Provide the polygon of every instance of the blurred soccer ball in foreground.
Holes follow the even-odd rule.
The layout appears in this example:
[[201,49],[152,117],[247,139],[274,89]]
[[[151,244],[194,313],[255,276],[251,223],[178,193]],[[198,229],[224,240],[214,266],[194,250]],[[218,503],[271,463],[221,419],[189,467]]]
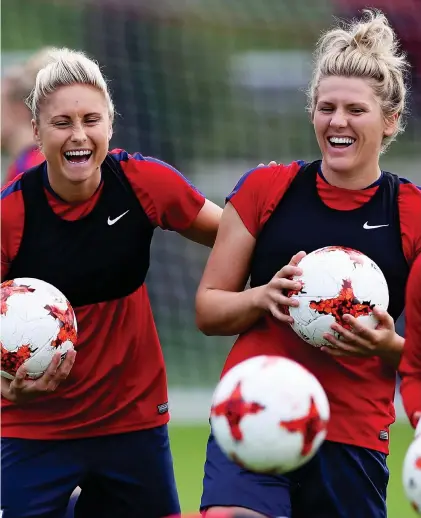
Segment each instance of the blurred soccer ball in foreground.
[[411,444],[408,449],[404,460],[403,469],[403,484],[405,493],[412,506],[417,513],[421,516],[421,437],[419,434]]
[[60,352],[63,360],[68,350],[74,347],[77,339],[77,325],[74,312],[69,302],[63,294],[53,286],[41,280],[29,278],[18,278],[2,282],[1,287],[1,375],[9,379],[13,379],[18,368],[24,363],[29,378],[38,378],[45,372],[55,353]]
[[325,392],[316,378],[299,364],[289,359],[273,356],[258,356],[245,361],[235,366],[222,377],[213,395],[211,414],[211,426],[216,441],[224,453],[235,462],[247,469],[255,472],[271,474],[281,474],[293,470],[308,461],[315,454],[325,438],[330,414],[328,401]]
[[341,247],[331,246],[319,249],[307,255],[300,261],[299,266],[303,270],[303,275],[294,277],[302,286],[300,290],[288,292],[288,296],[298,299],[301,304],[297,307],[286,307],[286,312],[294,318],[293,329],[302,339],[316,347],[331,346],[330,342],[323,338],[324,333],[336,334],[330,327],[335,321],[346,328],[351,328],[342,319],[343,315],[349,314],[360,320],[363,324],[372,329],[376,328],[378,321],[371,312],[375,305],[387,310],[389,302],[389,294],[386,280],[382,272],[375,262],[365,255],[355,250]]

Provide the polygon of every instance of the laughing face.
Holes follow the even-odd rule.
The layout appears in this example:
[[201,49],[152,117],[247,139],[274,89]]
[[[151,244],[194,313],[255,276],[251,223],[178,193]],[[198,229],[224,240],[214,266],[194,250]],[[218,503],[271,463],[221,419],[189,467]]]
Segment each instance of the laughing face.
[[368,81],[361,78],[351,77],[331,76],[321,80],[318,89],[313,121],[317,140],[323,156],[323,173],[327,176],[343,175],[347,176],[366,175],[368,180],[370,175],[376,174],[379,169],[378,163],[383,137],[392,135],[396,129],[396,120],[385,120],[381,108],[380,103]]
[[32,121],[35,139],[41,144],[42,150],[48,162],[48,173],[52,187],[59,186],[61,196],[67,188],[71,191],[88,186],[88,190],[95,190],[100,180],[100,167],[106,156],[111,135],[111,124],[106,99],[103,93],[98,89],[89,85],[75,84],[68,86],[63,86],[47,96],[40,108],[39,121]]

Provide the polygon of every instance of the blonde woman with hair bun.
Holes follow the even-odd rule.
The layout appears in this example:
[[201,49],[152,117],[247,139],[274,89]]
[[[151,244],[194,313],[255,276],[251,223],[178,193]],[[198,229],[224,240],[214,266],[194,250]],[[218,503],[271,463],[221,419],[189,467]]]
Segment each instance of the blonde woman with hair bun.
[[222,210],[208,200],[175,169],[159,160],[120,149],[109,150],[115,110],[107,83],[97,63],[83,53],[68,49],[53,49],[46,64],[39,71],[27,102],[32,114],[33,137],[45,156],[45,161],[19,175],[2,189],[1,196],[2,243],[1,251],[2,281],[23,277],[41,279],[57,287],[67,297],[74,309],[78,324],[78,342],[61,363],[60,353],[56,354],[45,373],[36,380],[27,379],[24,364],[17,369],[13,380],[1,378],[2,410],[2,518],[63,518],[71,494],[78,485],[81,489],[75,509],[76,518],[140,518],[159,518],[180,512],[167,429],[169,413],[165,366],[145,283],[149,266],[151,241],[156,227],[172,230],[197,243],[212,247]]
[[[316,46],[313,75],[308,90],[308,107],[321,155],[320,159],[310,163],[298,160],[286,165],[271,164],[246,172],[228,197],[215,243],[196,295],[196,317],[199,328],[207,335],[239,335],[228,356],[222,374],[244,360],[257,355],[281,355],[296,361],[313,373],[322,384],[330,401],[331,415],[327,439],[309,463],[285,476],[270,476],[247,472],[223,455],[211,433],[208,442],[201,510],[210,518],[227,508],[256,517],[349,518],[386,518],[386,492],[389,475],[386,461],[389,442],[389,428],[395,417],[393,403],[396,376],[405,340],[396,333],[394,323],[403,311],[405,287],[410,266],[421,251],[421,190],[408,180],[380,169],[379,158],[404,129],[407,92],[405,82],[407,63],[386,17],[380,11],[365,11],[361,19],[344,26],[337,26],[322,35]],[[319,349],[310,346],[296,335],[289,325],[291,317],[282,307],[297,303],[284,292],[298,289],[291,276],[302,274],[298,263],[306,253],[331,245],[356,249],[370,257],[380,266],[388,282],[390,297],[389,310],[373,309],[380,325],[372,331],[348,314],[344,317],[348,330],[337,321],[324,337],[327,345]],[[250,289],[244,289],[249,278]]]

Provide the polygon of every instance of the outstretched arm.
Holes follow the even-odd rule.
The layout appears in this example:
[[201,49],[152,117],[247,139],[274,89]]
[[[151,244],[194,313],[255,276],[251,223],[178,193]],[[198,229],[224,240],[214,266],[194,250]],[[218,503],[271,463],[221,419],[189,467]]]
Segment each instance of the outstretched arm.
[[209,247],[213,246],[215,241],[222,213],[222,209],[217,205],[209,200],[206,200],[202,208],[190,227],[185,230],[180,232],[180,234],[190,240]]

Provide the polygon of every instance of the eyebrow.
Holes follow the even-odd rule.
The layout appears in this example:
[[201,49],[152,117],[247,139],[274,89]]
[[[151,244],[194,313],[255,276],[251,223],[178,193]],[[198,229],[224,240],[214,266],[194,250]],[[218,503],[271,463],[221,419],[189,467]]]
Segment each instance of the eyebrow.
[[[369,107],[369,105],[367,102],[363,101],[359,101],[355,102],[345,103],[347,107],[348,106],[362,106]],[[318,104],[326,104],[331,105],[335,104],[335,102],[326,100],[320,100],[319,99]]]
[[[72,118],[68,115],[62,114],[58,114],[60,115],[55,115],[50,119],[52,120],[56,118],[63,118],[70,119]],[[85,114],[84,117],[96,116],[99,117],[101,116],[101,114],[96,112],[90,112],[92,113]]]

